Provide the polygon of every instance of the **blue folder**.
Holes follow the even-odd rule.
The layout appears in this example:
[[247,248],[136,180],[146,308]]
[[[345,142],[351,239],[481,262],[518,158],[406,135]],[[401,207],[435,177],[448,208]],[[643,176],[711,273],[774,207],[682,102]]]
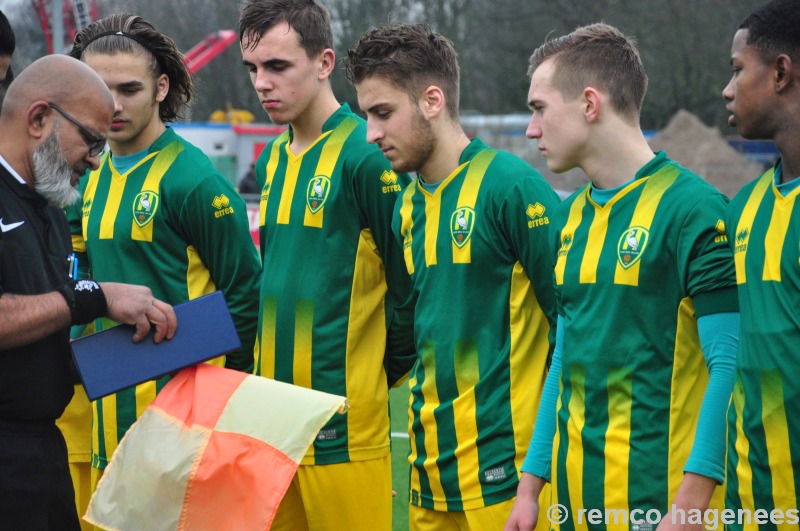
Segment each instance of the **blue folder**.
[[173,306],[179,323],[174,337],[157,344],[153,341],[154,329],[140,343],[133,343],[132,339],[135,329],[132,325],[121,325],[72,341],[71,346],[75,363],[89,399],[95,400],[146,381],[155,379],[181,369],[241,349],[241,343],[222,292],[216,292]]

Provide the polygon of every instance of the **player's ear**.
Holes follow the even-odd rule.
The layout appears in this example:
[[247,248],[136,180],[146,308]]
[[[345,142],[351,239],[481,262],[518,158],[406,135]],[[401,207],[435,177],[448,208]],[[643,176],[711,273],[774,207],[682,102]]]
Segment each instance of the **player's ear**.
[[420,106],[423,113],[427,118],[431,118],[440,114],[446,108],[446,99],[444,94],[440,87],[432,85],[424,89],[419,99]]
[[775,91],[778,93],[785,91],[792,83],[799,80],[793,79],[799,74],[793,70],[800,70],[799,65],[793,64],[792,60],[787,54],[781,54],[775,59],[774,66],[774,73]]
[[594,88],[590,87],[586,87],[583,91],[582,96],[583,111],[585,118],[588,123],[593,123],[598,120],[603,105],[602,94]]
[[318,59],[319,61],[319,79],[322,80],[329,78],[335,66],[335,54],[333,50],[329,48],[327,48],[321,52]]

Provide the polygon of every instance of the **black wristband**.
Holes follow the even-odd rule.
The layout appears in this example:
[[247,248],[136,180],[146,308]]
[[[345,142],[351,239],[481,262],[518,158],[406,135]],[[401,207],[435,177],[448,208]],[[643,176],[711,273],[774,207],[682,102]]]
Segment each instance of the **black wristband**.
[[99,284],[92,280],[84,280],[76,281],[72,280],[56,289],[66,300],[70,308],[72,318],[71,325],[79,325],[86,324],[97,318],[105,316],[108,310],[105,296]]

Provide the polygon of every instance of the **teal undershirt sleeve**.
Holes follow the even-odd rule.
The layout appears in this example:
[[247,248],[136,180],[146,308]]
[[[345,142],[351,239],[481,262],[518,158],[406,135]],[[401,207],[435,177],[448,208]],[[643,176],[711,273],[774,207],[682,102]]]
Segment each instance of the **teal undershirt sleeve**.
[[564,317],[559,314],[557,318],[556,341],[551,364],[544,385],[533,433],[526,457],[521,468],[522,471],[538,476],[550,482],[553,441],[555,437],[556,429],[557,404],[559,389],[559,382],[562,364],[562,355],[564,336]]
[[722,312],[702,316],[697,319],[700,342],[709,373],[709,378],[699,416],[693,447],[683,472],[690,472],[712,478],[721,483],[724,479],[724,467],[726,432],[726,414],[734,383],[734,373],[740,326],[740,314],[736,312]]

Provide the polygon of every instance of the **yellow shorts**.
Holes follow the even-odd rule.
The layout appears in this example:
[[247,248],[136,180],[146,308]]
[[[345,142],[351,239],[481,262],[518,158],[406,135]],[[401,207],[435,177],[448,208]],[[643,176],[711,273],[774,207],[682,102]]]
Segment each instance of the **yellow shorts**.
[[[438,511],[413,505],[409,506],[409,531],[501,531],[504,527],[513,506],[515,498],[511,499],[492,505],[481,508],[462,511]],[[544,504],[535,529],[545,531],[549,528],[550,524],[546,517],[546,510],[550,502],[550,484],[546,484],[540,495],[540,505]]]
[[[93,491],[90,478],[91,462],[91,445],[92,415],[90,403],[82,386],[76,384],[73,398],[56,424],[61,430],[67,446],[69,459],[69,467],[75,494],[75,500],[78,514],[81,518],[86,512]],[[81,519],[81,531],[89,531],[95,528]]]
[[271,527],[272,531],[336,531],[345,529],[349,531],[392,531],[391,458],[387,456],[379,459],[328,465],[301,465],[298,470],[281,504]]

